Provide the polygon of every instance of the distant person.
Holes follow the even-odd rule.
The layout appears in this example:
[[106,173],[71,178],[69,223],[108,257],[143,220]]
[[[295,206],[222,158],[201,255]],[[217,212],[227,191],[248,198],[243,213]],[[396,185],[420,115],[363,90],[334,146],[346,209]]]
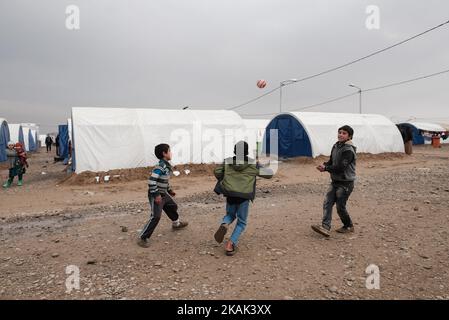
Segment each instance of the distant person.
[[58,156],[59,158],[60,154],[60,149],[59,151],[60,145],[60,138],[59,133],[56,137],[55,141],[56,151],[56,156]]
[[3,184],[3,188],[9,188],[13,182],[15,176],[18,176],[18,186],[23,186],[23,175],[26,171],[28,164],[26,161],[26,154],[23,147],[20,143],[15,144],[14,142],[10,141],[6,150],[7,158],[9,166],[9,179]]
[[356,148],[352,142],[354,131],[350,126],[346,125],[338,129],[338,142],[334,144],[329,161],[317,167],[320,172],[329,172],[331,176],[332,181],[323,204],[323,216],[321,225],[313,225],[312,229],[316,232],[327,237],[331,236],[330,235],[333,205],[336,204],[337,212],[344,226],[336,230],[338,233],[349,233],[354,232],[354,228],[353,223],[346,208],[346,204],[354,188],[354,182],[356,179]]
[[247,222],[250,202],[255,199],[256,176],[258,176],[269,179],[273,177],[273,170],[266,168],[261,168],[260,165],[248,157],[248,144],[244,141],[240,141],[235,145],[234,150],[235,156],[224,160],[224,163],[215,169],[214,174],[218,181],[215,192],[219,194],[223,194],[226,198],[226,214],[223,218],[219,227],[214,236],[215,240],[219,243],[222,243],[230,225],[237,219],[236,225],[230,238],[225,245],[225,254],[231,256],[235,254],[240,236],[247,226]]
[[169,162],[172,156],[169,144],[160,144],[155,147],[155,154],[159,161],[152,171],[148,181],[149,188],[148,195],[151,211],[150,219],[149,220],[144,227],[137,242],[139,246],[146,248],[149,246],[148,241],[158,224],[161,218],[162,211],[165,212],[172,222],[172,228],[175,230],[181,229],[187,226],[189,222],[181,221],[179,220],[178,207],[173,198],[176,194],[171,188],[169,183],[169,179],[172,173],[172,167]]
[[47,153],[50,152],[51,152],[51,148],[53,143],[53,141],[50,135],[48,134],[45,140],[46,147]]
[[413,130],[410,126],[402,125],[397,125],[401,133],[401,135],[403,139],[404,144],[405,152],[407,155],[411,155],[413,151]]

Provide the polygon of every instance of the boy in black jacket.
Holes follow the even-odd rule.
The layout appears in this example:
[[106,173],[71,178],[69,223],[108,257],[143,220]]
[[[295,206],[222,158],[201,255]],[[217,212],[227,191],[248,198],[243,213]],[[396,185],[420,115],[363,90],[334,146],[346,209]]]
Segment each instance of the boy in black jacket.
[[336,204],[338,214],[343,224],[342,228],[335,230],[340,233],[347,233],[354,232],[353,223],[346,208],[346,204],[354,188],[354,182],[356,179],[356,147],[352,144],[352,140],[354,132],[350,126],[346,125],[338,129],[338,142],[332,147],[331,156],[329,161],[317,167],[320,172],[330,172],[332,181],[327,193],[323,206],[323,217],[321,225],[313,225],[311,229],[320,234],[329,237],[331,228],[332,212],[333,205]]

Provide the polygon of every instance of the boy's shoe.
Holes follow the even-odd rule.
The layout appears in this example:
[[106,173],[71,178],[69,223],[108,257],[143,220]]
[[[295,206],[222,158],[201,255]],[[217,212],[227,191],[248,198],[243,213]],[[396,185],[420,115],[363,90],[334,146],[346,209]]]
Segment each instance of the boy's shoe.
[[149,241],[148,243],[147,239],[143,239],[139,237],[138,242],[137,240],[137,245],[138,245],[143,248],[148,248],[149,246]]
[[12,182],[10,180],[6,181],[3,185],[3,188],[9,188],[11,186]]
[[234,243],[230,240],[226,243],[225,248],[225,252],[227,256],[232,256],[236,253],[237,249],[237,248]]
[[316,232],[326,237],[330,237],[330,231],[323,227],[324,226],[318,225],[312,225],[311,228]]
[[23,186],[23,180],[18,180],[17,186]]
[[215,240],[219,243],[222,243],[227,232],[227,225],[222,223],[216,232],[214,236]]
[[353,233],[354,231],[354,227],[352,226],[350,227],[342,227],[336,230],[336,232],[341,233]]
[[175,230],[181,229],[186,227],[188,224],[188,222],[186,221],[181,221],[177,224],[172,224],[172,228]]

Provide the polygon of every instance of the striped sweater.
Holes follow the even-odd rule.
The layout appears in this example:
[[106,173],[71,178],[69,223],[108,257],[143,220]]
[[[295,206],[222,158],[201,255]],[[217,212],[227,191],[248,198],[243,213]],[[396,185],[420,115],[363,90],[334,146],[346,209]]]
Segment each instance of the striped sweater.
[[169,183],[169,179],[172,172],[172,168],[169,162],[165,160],[161,159],[157,165],[153,169],[148,182],[149,188],[149,196],[155,197],[162,194],[166,194],[171,191]]

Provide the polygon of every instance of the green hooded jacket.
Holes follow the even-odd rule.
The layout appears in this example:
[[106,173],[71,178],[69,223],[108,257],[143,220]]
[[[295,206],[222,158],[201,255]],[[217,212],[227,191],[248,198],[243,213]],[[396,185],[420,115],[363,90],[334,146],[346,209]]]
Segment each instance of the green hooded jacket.
[[[262,168],[257,165],[254,160],[250,158],[246,158],[241,163],[237,163],[236,157],[225,159],[223,164],[217,167],[214,171],[215,177],[219,180],[215,191],[218,193],[222,193],[225,197],[237,197],[250,200],[254,200],[255,196],[256,178],[258,176],[268,179],[272,178],[274,174],[272,170],[268,168]],[[217,191],[217,186],[219,190]]]

